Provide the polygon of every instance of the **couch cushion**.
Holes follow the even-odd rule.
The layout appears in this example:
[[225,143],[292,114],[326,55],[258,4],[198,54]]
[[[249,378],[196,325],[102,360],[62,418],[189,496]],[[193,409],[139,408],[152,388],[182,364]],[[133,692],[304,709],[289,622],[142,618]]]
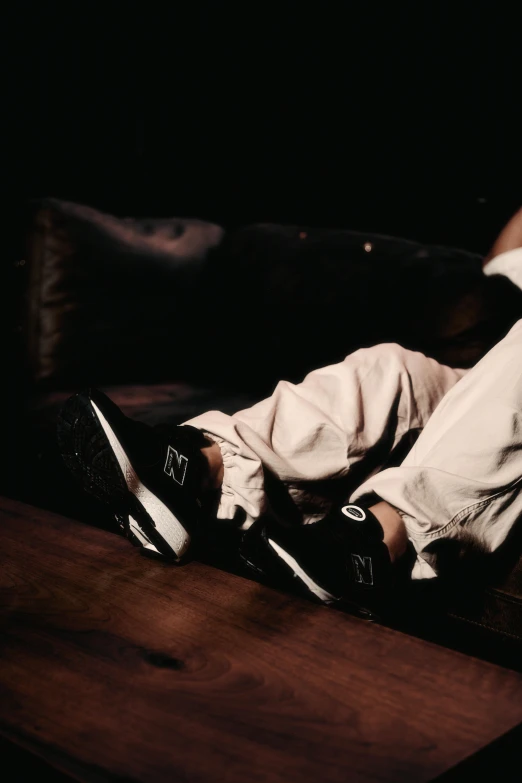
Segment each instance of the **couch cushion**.
[[[159,424],[180,424],[208,410],[218,410],[228,413],[233,413],[254,404],[260,398],[239,392],[231,393],[209,387],[196,386],[182,382],[118,385],[104,385],[100,387],[126,415],[144,422],[152,426]],[[54,433],[58,411],[63,403],[78,390],[72,387],[70,389],[48,392],[36,395],[31,404],[30,427],[32,431],[43,431]]]
[[[472,559],[466,568],[460,570],[458,583],[453,591],[448,604],[448,610],[451,617],[470,626],[497,634],[505,639],[522,643],[522,520],[519,520],[502,545],[493,555],[479,556],[476,564],[472,566]],[[476,585],[483,585],[484,590],[476,589]]]
[[53,387],[69,384],[134,381],[167,378],[184,380],[193,360],[189,335],[195,328],[194,302],[197,298],[200,270],[210,250],[219,244],[225,232],[219,226],[196,219],[179,218],[157,219],[117,218],[88,207],[54,199],[45,199],[32,204],[28,245],[29,279],[26,331],[32,380]]
[[346,354],[358,348],[382,342],[396,342],[429,355],[453,366],[470,367],[522,316],[522,293],[504,277],[486,278],[482,273],[482,257],[466,251],[362,232],[267,224],[246,226],[228,234],[210,259],[207,275],[214,278],[208,290],[218,303],[226,331],[222,338],[226,356],[241,367],[242,381],[248,380],[254,388],[268,388],[277,379],[299,380],[307,371],[342,359]]
[[279,379],[298,381],[311,369],[339,360],[352,350],[381,342],[398,342],[454,366],[472,366],[522,314],[522,294],[505,277],[485,277],[481,271],[482,259],[475,253],[368,233],[266,224],[243,227],[225,236],[221,228],[201,221],[118,219],[83,206],[46,199],[38,203],[29,242],[30,283],[27,334],[33,378],[51,388],[72,385],[177,380],[267,394]]

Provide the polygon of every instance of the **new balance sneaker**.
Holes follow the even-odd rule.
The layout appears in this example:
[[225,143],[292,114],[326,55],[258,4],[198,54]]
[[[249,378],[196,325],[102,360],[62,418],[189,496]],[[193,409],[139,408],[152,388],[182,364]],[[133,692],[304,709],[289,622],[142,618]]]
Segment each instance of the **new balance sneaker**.
[[366,507],[350,504],[335,510],[317,523],[288,527],[284,527],[272,520],[259,520],[244,535],[239,553],[247,566],[269,581],[325,604],[340,604],[356,614],[371,619],[380,619],[385,612],[394,575],[387,546],[383,542],[383,530],[377,518]]
[[208,469],[200,448],[208,442],[201,431],[188,425],[155,428],[128,418],[108,397],[98,390],[88,389],[73,396],[64,405],[58,417],[57,428],[58,445],[66,466],[82,484],[84,490],[110,506],[127,537],[134,545],[143,547],[144,554],[158,555],[176,561],[185,558],[202,522],[202,490]]

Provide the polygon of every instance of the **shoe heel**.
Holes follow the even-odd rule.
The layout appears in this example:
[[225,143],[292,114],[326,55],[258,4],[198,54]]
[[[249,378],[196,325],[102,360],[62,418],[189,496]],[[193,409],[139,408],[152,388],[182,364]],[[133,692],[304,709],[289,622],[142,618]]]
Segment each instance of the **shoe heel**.
[[59,449],[66,466],[85,491],[102,502],[111,506],[115,512],[126,513],[126,504],[127,488],[119,466],[110,447],[108,440],[98,420],[88,396],[80,392],[65,403],[57,418],[57,437]]

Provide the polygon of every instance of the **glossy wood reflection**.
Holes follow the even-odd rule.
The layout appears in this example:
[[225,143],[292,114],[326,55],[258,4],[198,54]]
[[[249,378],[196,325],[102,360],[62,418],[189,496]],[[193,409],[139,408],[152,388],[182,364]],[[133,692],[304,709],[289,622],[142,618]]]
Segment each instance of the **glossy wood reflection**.
[[425,781],[436,776],[522,721],[522,678],[514,673],[279,592],[195,562],[178,569],[142,557],[120,537],[8,500],[1,500],[0,521],[0,732],[81,780],[188,781]]

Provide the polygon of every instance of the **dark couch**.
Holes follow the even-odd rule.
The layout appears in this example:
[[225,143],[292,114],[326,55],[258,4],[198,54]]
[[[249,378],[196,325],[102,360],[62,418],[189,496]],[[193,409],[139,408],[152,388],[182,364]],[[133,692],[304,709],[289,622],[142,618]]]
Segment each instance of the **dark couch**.
[[[27,216],[27,248],[23,268],[21,319],[25,381],[14,453],[18,465],[6,490],[11,495],[114,531],[116,527],[107,510],[79,492],[60,462],[54,436],[56,412],[70,393],[86,384],[99,385],[130,415],[150,423],[183,421],[210,408],[232,413],[265,396],[281,378],[298,382],[309,369],[339,360],[354,349],[382,342],[398,342],[453,366],[470,367],[522,316],[522,295],[506,278],[483,276],[480,256],[466,251],[364,233],[297,226],[251,225],[230,231],[201,220],[116,218],[77,204],[47,199],[30,204]],[[522,547],[518,529],[501,552],[484,563],[459,571],[440,585],[415,584],[404,599],[395,624],[403,629],[509,666],[520,667],[522,646]],[[200,555],[221,568],[241,569],[234,556],[211,543]]]

